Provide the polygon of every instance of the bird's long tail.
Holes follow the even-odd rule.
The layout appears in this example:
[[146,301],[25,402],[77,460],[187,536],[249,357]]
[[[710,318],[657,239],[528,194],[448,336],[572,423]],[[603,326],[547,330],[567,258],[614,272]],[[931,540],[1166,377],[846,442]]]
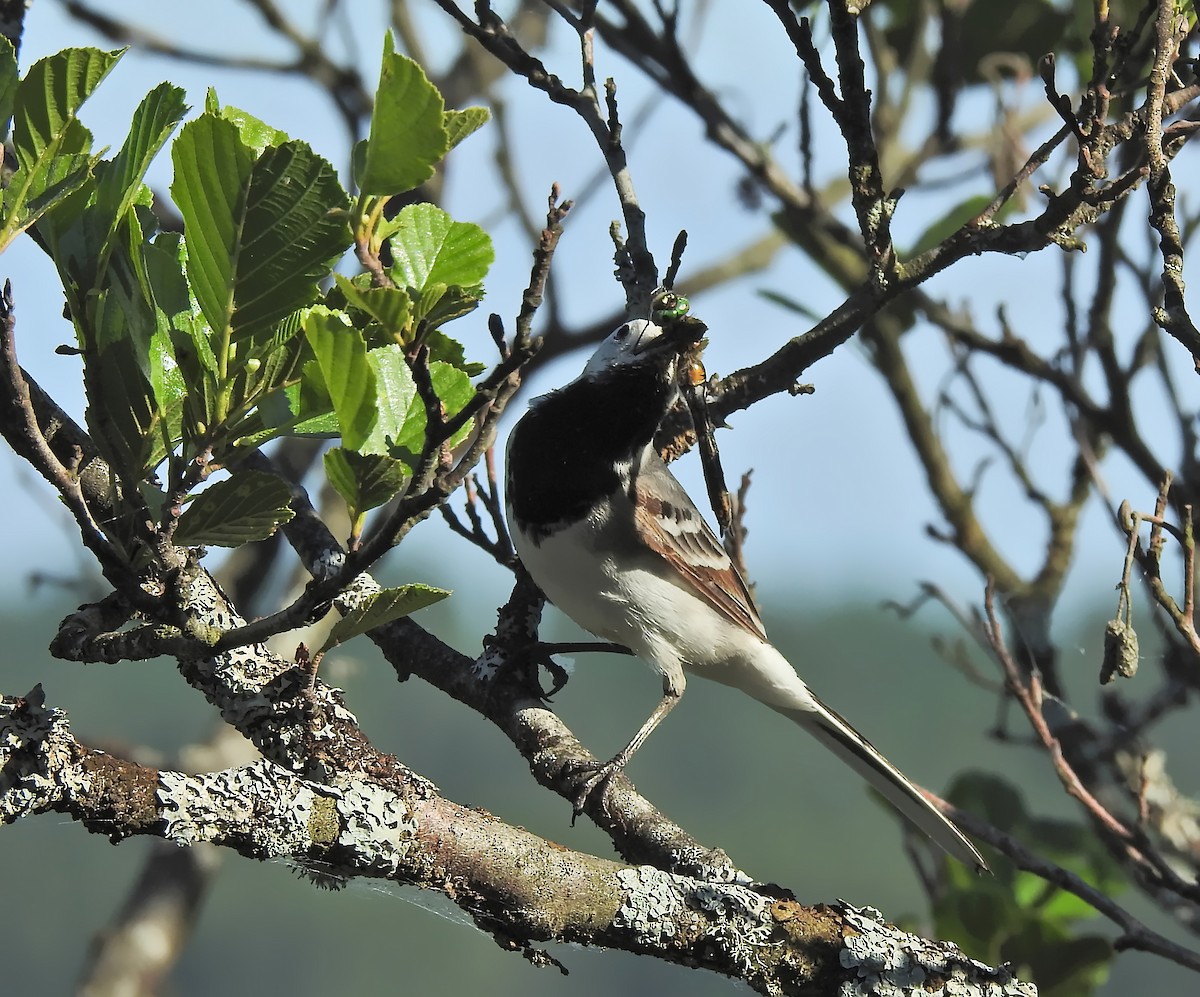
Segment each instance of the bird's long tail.
[[812,705],[807,708],[797,708],[768,704],[797,723],[862,776],[877,790],[909,821],[951,856],[983,873],[989,869],[978,851],[956,826],[930,803],[916,786],[847,722],[806,689]]
[[877,790],[911,823],[951,856],[983,873],[989,869],[978,851],[956,826],[931,804],[914,784],[835,711],[819,700],[783,655],[770,644],[761,643],[750,658],[753,666],[733,669],[712,677],[736,686],[801,726],[863,777]]

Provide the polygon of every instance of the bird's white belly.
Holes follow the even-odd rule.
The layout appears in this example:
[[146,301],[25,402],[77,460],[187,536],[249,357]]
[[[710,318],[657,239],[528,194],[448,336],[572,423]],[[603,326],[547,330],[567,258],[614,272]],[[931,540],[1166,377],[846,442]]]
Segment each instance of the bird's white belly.
[[626,551],[619,568],[607,535],[609,525],[593,518],[573,524],[538,546],[513,533],[514,545],[528,571],[556,607],[589,632],[626,647],[660,671],[668,682],[682,689],[682,668],[694,671],[706,677],[736,685],[720,672],[753,657],[762,644],[757,638],[734,627],[707,604],[686,593],[681,586],[642,565],[654,562],[652,558],[640,559]]

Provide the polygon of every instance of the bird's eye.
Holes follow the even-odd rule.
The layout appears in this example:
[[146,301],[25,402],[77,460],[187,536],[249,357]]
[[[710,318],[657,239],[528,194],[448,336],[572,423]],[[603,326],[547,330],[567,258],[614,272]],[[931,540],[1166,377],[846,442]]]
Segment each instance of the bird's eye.
[[618,341],[623,340],[627,337],[630,331],[630,327],[629,324],[625,324],[615,331],[615,337]]

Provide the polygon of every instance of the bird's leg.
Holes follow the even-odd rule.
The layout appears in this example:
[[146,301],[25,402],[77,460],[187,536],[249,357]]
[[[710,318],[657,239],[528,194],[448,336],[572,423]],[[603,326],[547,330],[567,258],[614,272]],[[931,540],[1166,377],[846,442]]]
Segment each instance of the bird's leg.
[[592,793],[605,787],[613,775],[622,771],[633,755],[680,700],[682,691],[674,688],[666,688],[662,699],[648,718],[625,747],[606,763],[589,762],[578,767],[577,774],[584,776],[575,787],[572,822],[582,813]]

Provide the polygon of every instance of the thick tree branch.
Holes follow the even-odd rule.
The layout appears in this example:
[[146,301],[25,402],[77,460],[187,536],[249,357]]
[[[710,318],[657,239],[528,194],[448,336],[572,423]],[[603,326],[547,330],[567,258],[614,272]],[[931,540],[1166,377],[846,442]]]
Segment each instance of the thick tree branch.
[[617,948],[740,978],[762,994],[828,992],[840,986],[873,987],[886,978],[896,994],[924,994],[927,980],[936,979],[964,995],[1034,995],[1033,987],[963,956],[953,945],[932,943],[900,931],[873,911],[843,906],[810,908],[738,885],[699,881],[645,867],[630,867],[567,849],[432,794],[407,795],[365,773],[330,783],[308,781],[266,760],[201,776],[149,769],[85,747],[72,736],[64,713],[45,707],[40,687],[24,698],[0,700],[0,817],[5,823],[46,811],[65,813],[115,840],[138,834],[153,834],[180,845],[215,844],[256,860],[286,858],[308,869],[312,878],[331,885],[344,877],[377,878],[445,893],[505,948],[518,948],[537,961],[548,960],[533,944],[552,940]]

